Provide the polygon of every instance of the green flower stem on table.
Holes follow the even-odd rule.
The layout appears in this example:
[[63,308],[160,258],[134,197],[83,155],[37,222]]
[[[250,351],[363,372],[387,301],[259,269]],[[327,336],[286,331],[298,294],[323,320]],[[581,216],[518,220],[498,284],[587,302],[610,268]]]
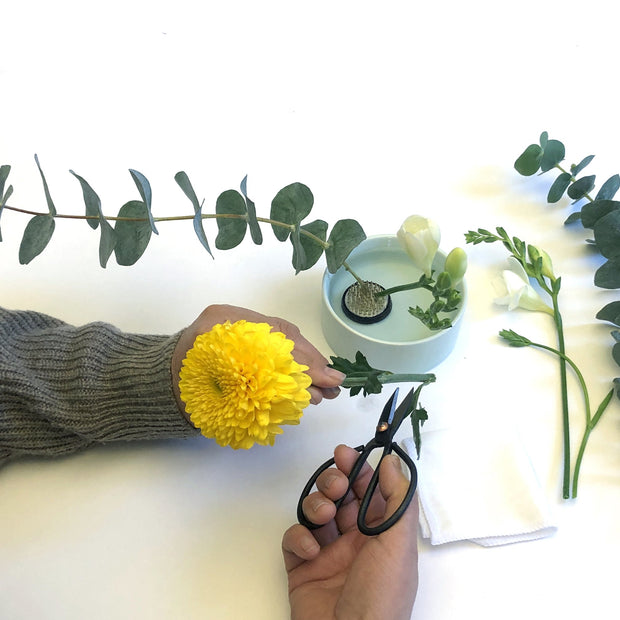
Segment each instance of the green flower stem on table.
[[[500,334],[511,346],[520,347],[530,346],[551,352],[559,357],[565,369],[567,363],[572,368],[578,380],[584,400],[585,414],[585,427],[576,459],[572,482],[572,490],[569,495],[570,483],[570,461],[565,462],[564,483],[563,490],[565,499],[577,497],[579,474],[586,446],[591,432],[595,427],[612,399],[614,390],[610,390],[599,405],[594,415],[591,414],[591,403],[588,389],[582,373],[574,361],[560,350],[541,343],[534,342],[510,330],[502,330]],[[563,394],[566,394],[565,383],[562,388]],[[569,434],[565,433],[565,440]]]

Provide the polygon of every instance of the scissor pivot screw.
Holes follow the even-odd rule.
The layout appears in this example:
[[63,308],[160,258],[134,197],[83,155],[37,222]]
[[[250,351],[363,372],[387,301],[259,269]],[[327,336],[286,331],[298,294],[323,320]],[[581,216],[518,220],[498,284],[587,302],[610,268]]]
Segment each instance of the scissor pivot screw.
[[387,422],[383,422],[377,426],[377,431],[379,432],[383,432],[387,430],[389,426]]

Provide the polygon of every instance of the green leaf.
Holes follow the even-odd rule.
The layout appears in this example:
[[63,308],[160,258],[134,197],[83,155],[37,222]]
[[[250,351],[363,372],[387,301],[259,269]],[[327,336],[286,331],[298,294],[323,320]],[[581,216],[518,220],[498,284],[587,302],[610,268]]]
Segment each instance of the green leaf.
[[517,159],[514,164],[514,167],[518,173],[524,176],[530,176],[535,174],[540,168],[541,161],[543,156],[543,149],[538,144],[530,144],[525,150]]
[[616,174],[606,180],[599,190],[594,200],[611,200],[615,195],[620,187],[620,175]]
[[304,253],[302,261],[300,256],[296,255],[295,245],[293,252],[293,265],[297,272],[306,270],[312,267],[320,258],[323,253],[324,249],[321,244],[309,237],[303,234],[304,230],[325,242],[327,233],[328,226],[327,222],[320,220],[316,220],[312,222],[301,226],[301,233],[299,236],[299,241]]
[[229,218],[217,217],[218,233],[215,243],[216,247],[221,250],[226,250],[234,248],[242,242],[245,236],[247,225],[247,213],[246,204],[241,194],[234,190],[225,190],[218,198],[216,202],[216,213],[219,215],[231,215],[235,217]]
[[552,139],[551,139],[546,142],[540,163],[540,168],[543,173],[553,168],[563,160],[565,155],[565,148],[562,142]]
[[344,373],[346,376],[342,386],[350,390],[350,396],[354,396],[363,390],[363,395],[373,394],[382,392],[382,385],[378,376],[391,373],[386,371],[372,368],[369,364],[365,356],[357,350],[354,363],[345,358],[335,356],[331,356],[332,363],[329,366]]
[[620,258],[620,210],[614,210],[598,220],[593,229],[595,242],[601,254],[608,259]]
[[620,201],[598,199],[582,206],[581,213],[581,217],[584,228],[593,228],[599,220],[615,210],[620,209]]
[[344,219],[336,222],[332,229],[328,240],[329,246],[325,251],[327,266],[330,273],[335,273],[343,264],[353,249],[366,239],[366,235],[361,226],[356,220],[348,219]]
[[114,228],[116,239],[116,244],[114,248],[116,260],[119,265],[128,266],[133,265],[143,254],[151,238],[152,228],[149,221],[147,207],[144,201],[130,201],[121,207],[118,214],[118,218],[130,218],[136,221],[117,220]]
[[51,238],[55,228],[55,221],[52,215],[35,215],[28,223],[25,229],[21,242],[19,250],[19,260],[20,264],[28,264],[45,249]]
[[11,165],[2,165],[0,168],[0,205],[4,205],[6,202],[4,199],[4,190],[5,184],[11,169]]
[[101,221],[101,227],[99,249],[99,260],[101,268],[105,268],[110,257],[115,248],[117,240],[115,230],[104,217]]
[[68,171],[79,181],[82,189],[83,197],[85,204],[85,210],[88,225],[94,230],[98,227],[100,221],[103,217],[101,206],[101,201],[98,195],[86,181],[72,170]]
[[612,356],[616,364],[620,365],[620,343],[616,343],[612,348]]
[[555,180],[549,190],[547,198],[547,203],[555,203],[559,201],[570,184],[571,180],[571,174],[566,172],[562,172]]
[[568,225],[578,221],[581,221],[582,217],[581,211],[577,211],[569,215],[564,222],[565,225]]
[[579,200],[588,194],[595,187],[595,175],[589,175],[581,178],[575,181],[568,189],[567,193],[569,197],[575,201]]
[[290,225],[291,229],[271,224],[274,234],[279,241],[285,241],[295,226],[298,226],[311,211],[313,207],[314,201],[312,193],[308,187],[300,183],[293,183],[281,189],[272,200],[270,216],[270,219]]
[[579,164],[575,165],[571,165],[570,169],[573,176],[577,177],[580,172],[593,160],[594,156],[595,155],[591,155],[584,158]]
[[152,214],[152,195],[150,183],[143,174],[135,170],[131,169],[129,171],[138,189],[144,203],[146,207],[146,211],[149,224],[153,233],[158,234]]
[[188,176],[184,171],[180,171],[174,176],[175,180],[192,204],[195,214],[193,220],[193,224],[194,230],[200,242],[209,254],[213,257],[203,225],[202,218],[202,206],[199,202]]
[[596,315],[597,319],[610,322],[616,325],[620,326],[620,301],[615,301],[609,303],[602,308]]
[[595,286],[607,289],[615,289],[620,288],[620,259],[617,258],[609,260],[596,270],[594,281]]
[[38,157],[35,153],[35,161],[38,168],[41,176],[48,208],[50,215],[55,216],[56,214],[56,209],[51,197],[46,179],[39,163]]
[[240,189],[246,203],[248,221],[248,225],[253,242],[258,245],[262,244],[263,238],[259,223],[256,214],[255,203],[247,196],[247,174],[243,179],[240,185]]
[[300,227],[296,226],[290,236],[290,240],[293,246],[293,257],[292,262],[295,269],[296,275],[301,271],[303,266],[305,265],[306,259],[305,249],[301,243],[300,236]]
[[544,131],[545,132],[542,132],[539,138],[539,141],[540,145],[543,149],[546,147],[548,140],[548,132]]

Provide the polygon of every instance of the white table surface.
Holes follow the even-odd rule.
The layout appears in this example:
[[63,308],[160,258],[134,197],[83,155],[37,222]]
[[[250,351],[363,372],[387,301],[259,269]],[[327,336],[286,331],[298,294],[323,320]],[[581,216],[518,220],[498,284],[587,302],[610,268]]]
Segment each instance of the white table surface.
[[[500,226],[547,249],[563,279],[563,304],[568,350],[584,370],[597,403],[619,371],[611,359],[610,327],[594,320],[595,312],[618,294],[594,288],[591,275],[602,260],[586,248],[587,230],[561,225],[570,209],[567,200],[550,207],[544,201],[551,177],[521,179],[511,167],[517,155],[544,130],[567,144],[567,164],[595,153],[591,167],[601,181],[620,170],[617,82],[617,25],[608,2],[439,2],[224,2],[116,0],[96,4],[71,1],[13,0],[2,4],[0,44],[0,164],[10,164],[14,207],[47,210],[33,155],[38,154],[59,213],[80,213],[83,209],[80,189],[69,168],[86,178],[98,192],[108,215],[137,195],[128,167],[144,172],[154,188],[153,210],[159,216],[192,212],[172,177],[183,168],[208,207],[224,189],[236,188],[245,174],[259,215],[267,215],[272,196],[287,183],[300,180],[312,188],[316,203],[312,218],[357,218],[368,234],[394,233],[406,216],[417,212],[434,218],[442,226],[444,250],[462,244],[466,229]],[[51,462],[32,460],[12,463],[0,471],[0,619],[92,619],[246,618],[271,620],[288,616],[285,576],[280,557],[280,535],[294,519],[297,496],[308,476],[340,441],[354,445],[368,439],[384,396],[352,399],[345,395],[307,410],[300,426],[287,429],[273,447],[240,452],[220,448],[203,438],[101,447]],[[430,418],[426,430],[498,420],[516,425],[559,523],[555,537],[491,549],[464,542],[435,547],[420,540],[420,587],[412,619],[614,618],[617,607],[617,555],[620,550],[620,408],[616,399],[590,440],[577,501],[560,500],[560,410],[557,361],[535,350],[513,350],[499,343],[496,332],[504,326],[553,343],[549,317],[521,311],[510,314],[494,305],[490,279],[506,255],[500,246],[470,247],[470,299],[461,336],[452,357],[435,369],[438,381],[422,393]],[[19,266],[17,252],[27,216],[5,211],[0,222],[0,305],[41,310],[75,324],[104,319],[128,331],[170,334],[185,326],[209,303],[226,302],[289,318],[328,355],[318,318],[323,261],[295,278],[289,244],[279,244],[266,228],[263,248],[249,242],[212,260],[194,237],[190,222],[161,224],[144,257],[134,267],[98,267],[98,236],[82,222],[60,221],[49,248],[28,266]],[[569,379],[576,430],[583,416],[574,380]]]

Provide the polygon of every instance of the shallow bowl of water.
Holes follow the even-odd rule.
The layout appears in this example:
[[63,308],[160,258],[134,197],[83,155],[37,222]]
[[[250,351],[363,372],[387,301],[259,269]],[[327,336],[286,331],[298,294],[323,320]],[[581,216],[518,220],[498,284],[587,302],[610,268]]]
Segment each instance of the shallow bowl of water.
[[[392,309],[387,317],[375,323],[363,324],[350,320],[342,306],[343,293],[356,281],[345,268],[341,268],[335,273],[324,272],[322,286],[322,304],[321,325],[327,342],[336,355],[353,360],[357,351],[362,351],[372,367],[399,373],[426,373],[440,363],[451,353],[455,345],[462,321],[466,302],[466,286],[462,281],[457,288],[463,297],[458,311],[444,314],[452,319],[452,327],[438,331],[431,331],[409,312],[409,308],[417,306],[427,309],[433,299],[432,294],[422,288],[391,294]],[[364,280],[375,282],[386,288],[417,281],[421,275],[394,235],[370,236],[352,251],[346,262],[356,274]],[[436,275],[442,271],[445,263],[445,254],[439,250],[432,265]]]

